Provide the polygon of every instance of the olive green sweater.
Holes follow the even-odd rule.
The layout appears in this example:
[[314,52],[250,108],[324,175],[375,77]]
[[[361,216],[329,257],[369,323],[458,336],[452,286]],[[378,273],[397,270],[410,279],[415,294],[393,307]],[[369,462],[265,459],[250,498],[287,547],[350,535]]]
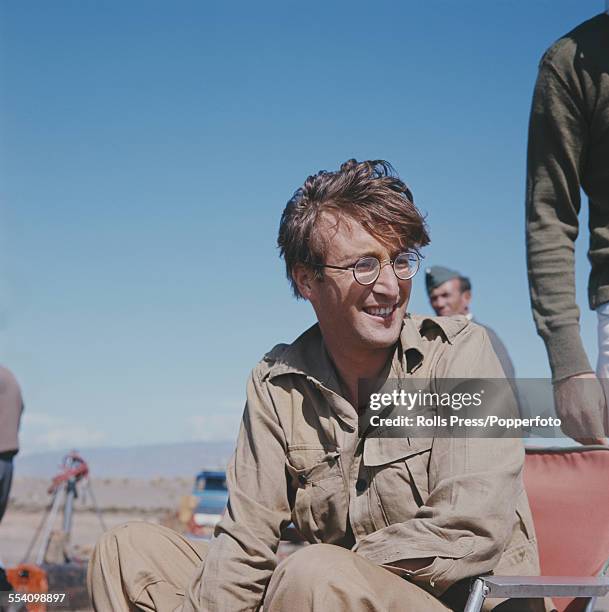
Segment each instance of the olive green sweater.
[[601,14],[585,22],[556,42],[542,58],[534,94],[530,119],[527,169],[526,212],[527,258],[531,299],[535,323],[546,345],[554,380],[559,380],[580,373],[592,371],[581,340],[579,329],[579,311],[575,300],[574,243],[578,233],[578,214],[580,210],[580,185],[589,198],[590,237],[589,256],[591,267],[588,290],[590,308],[609,302],[609,15]]

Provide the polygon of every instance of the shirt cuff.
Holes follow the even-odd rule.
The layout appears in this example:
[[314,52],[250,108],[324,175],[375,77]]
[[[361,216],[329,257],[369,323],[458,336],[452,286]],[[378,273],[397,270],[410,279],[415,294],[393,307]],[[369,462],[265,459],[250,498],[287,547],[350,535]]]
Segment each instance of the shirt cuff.
[[[401,568],[397,568],[398,573],[404,578],[434,595],[435,597],[439,597],[449,588],[455,583],[454,579],[450,577],[450,571],[456,563],[455,559],[435,557],[431,563],[424,567],[417,570],[406,570]],[[382,565],[394,573],[396,568]]]
[[580,374],[593,372],[588,358],[584,349],[580,334],[579,325],[569,325],[553,329],[546,338],[544,338],[547,351],[552,372],[552,379],[555,382]]
[[383,528],[360,541],[352,550],[378,565],[387,565],[405,559],[419,559],[429,557],[434,559],[430,564],[417,570],[401,570],[400,573],[414,583],[438,597],[462,576],[456,577],[453,570],[457,568],[457,561],[471,553],[473,549],[473,537],[463,537],[456,541],[451,542],[439,539],[426,542],[422,541],[406,543],[395,537],[387,538],[383,536]]

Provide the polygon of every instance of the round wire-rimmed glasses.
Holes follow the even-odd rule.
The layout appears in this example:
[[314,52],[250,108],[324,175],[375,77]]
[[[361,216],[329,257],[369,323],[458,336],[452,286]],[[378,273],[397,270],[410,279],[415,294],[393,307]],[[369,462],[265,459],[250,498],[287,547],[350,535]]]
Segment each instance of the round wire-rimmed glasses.
[[384,265],[391,264],[395,275],[400,280],[407,280],[413,277],[418,271],[420,264],[420,257],[418,253],[410,251],[400,253],[392,260],[381,262],[375,256],[366,256],[357,260],[353,266],[339,266],[327,264],[312,264],[316,267],[327,268],[342,270],[351,270],[356,281],[360,284],[366,286],[375,283],[379,276],[381,269]]

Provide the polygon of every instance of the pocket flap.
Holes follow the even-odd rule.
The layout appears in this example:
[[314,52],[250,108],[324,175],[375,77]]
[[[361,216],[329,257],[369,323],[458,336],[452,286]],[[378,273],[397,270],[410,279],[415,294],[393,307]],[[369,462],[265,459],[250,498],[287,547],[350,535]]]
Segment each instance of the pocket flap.
[[364,442],[363,455],[364,466],[379,466],[395,462],[402,459],[430,450],[432,443],[432,438],[391,438],[367,437]]
[[342,477],[339,460],[340,454],[337,450],[329,453],[322,454],[314,453],[312,457],[307,457],[304,461],[301,452],[295,457],[289,454],[286,463],[286,467],[297,487],[303,487],[309,485],[313,485],[324,480],[338,476]]

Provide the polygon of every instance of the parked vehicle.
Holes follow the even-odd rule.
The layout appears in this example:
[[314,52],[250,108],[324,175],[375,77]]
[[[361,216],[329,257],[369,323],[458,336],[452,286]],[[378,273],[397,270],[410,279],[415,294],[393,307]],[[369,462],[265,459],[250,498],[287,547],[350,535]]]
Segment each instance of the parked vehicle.
[[228,492],[226,482],[226,473],[222,471],[201,471],[196,477],[191,494],[198,500],[188,523],[189,534],[197,538],[210,539],[216,524],[220,519],[225,509],[228,499]]
[[[211,539],[215,525],[219,522],[228,502],[228,492],[226,482],[226,473],[222,471],[202,471],[196,476],[191,495],[198,500],[188,523],[189,536],[194,538]],[[303,540],[294,525],[290,523],[283,531],[281,541],[277,553],[279,560],[283,559],[303,544]]]

